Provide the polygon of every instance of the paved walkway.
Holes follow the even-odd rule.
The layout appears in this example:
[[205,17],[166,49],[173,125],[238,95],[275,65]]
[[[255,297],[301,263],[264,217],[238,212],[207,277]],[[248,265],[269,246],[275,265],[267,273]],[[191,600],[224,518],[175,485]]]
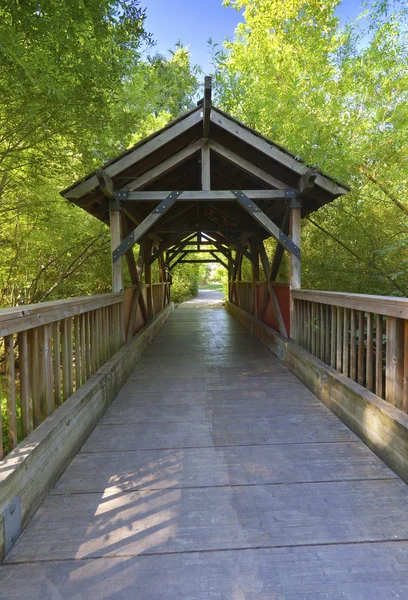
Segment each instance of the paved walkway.
[[259,343],[222,309],[197,308],[197,301],[181,305],[161,331],[76,458],[72,462],[0,568],[0,599],[252,600],[391,600],[408,598],[408,497],[406,485],[392,472]]

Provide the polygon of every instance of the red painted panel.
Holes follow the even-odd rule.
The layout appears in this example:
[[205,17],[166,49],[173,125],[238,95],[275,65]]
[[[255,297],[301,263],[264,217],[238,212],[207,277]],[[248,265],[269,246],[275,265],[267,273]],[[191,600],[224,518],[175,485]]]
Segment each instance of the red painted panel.
[[[290,297],[289,284],[275,284],[273,285],[278,301],[287,332],[289,333],[290,329]],[[279,331],[279,327],[277,318],[275,308],[270,298],[269,293],[266,294],[268,299],[266,309],[262,321],[269,326],[278,331]],[[268,292],[266,283],[259,283],[257,286],[257,301],[258,315],[260,316],[264,304],[265,292]]]

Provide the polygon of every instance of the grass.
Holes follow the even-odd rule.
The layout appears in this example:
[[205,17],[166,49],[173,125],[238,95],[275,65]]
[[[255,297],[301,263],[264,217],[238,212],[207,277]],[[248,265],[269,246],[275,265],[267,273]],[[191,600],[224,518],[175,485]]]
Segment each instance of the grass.
[[207,284],[201,285],[200,284],[199,289],[206,290],[211,290],[216,291],[223,292],[223,284],[217,284],[213,283],[215,284]]

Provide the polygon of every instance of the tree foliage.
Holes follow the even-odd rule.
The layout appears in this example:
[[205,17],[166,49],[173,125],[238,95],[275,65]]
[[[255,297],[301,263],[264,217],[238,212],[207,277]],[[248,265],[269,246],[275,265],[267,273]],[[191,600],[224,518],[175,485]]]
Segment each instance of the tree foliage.
[[197,86],[196,69],[190,67],[188,51],[179,44],[168,58],[155,53],[151,38],[145,29],[145,13],[138,0],[30,0],[18,1],[6,0],[0,7],[0,238],[3,254],[0,270],[0,303],[4,306],[82,294],[103,292],[110,290],[110,264],[109,231],[103,224],[61,198],[58,191],[177,116],[191,105]]
[[394,13],[386,1],[374,2],[357,20],[341,30],[335,12],[340,0],[236,0],[225,3],[244,11],[245,21],[237,27],[234,39],[226,43],[224,51],[214,47],[218,101],[224,109],[291,150],[299,159],[315,165],[351,186],[352,190],[348,195],[313,214],[304,224],[303,287],[403,295],[408,295],[408,177],[408,73],[407,10],[402,3],[394,3]]

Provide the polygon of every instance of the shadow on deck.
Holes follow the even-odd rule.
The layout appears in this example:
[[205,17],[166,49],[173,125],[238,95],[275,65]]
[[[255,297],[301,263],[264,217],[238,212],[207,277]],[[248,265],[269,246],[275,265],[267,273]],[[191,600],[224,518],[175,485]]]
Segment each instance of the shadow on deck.
[[216,292],[207,292],[209,303],[200,299],[181,305],[167,321],[117,397],[0,567],[0,598],[116,598],[158,600],[182,598],[231,600],[302,599],[390,599],[408,597],[408,499],[406,485],[239,323],[220,306]]

